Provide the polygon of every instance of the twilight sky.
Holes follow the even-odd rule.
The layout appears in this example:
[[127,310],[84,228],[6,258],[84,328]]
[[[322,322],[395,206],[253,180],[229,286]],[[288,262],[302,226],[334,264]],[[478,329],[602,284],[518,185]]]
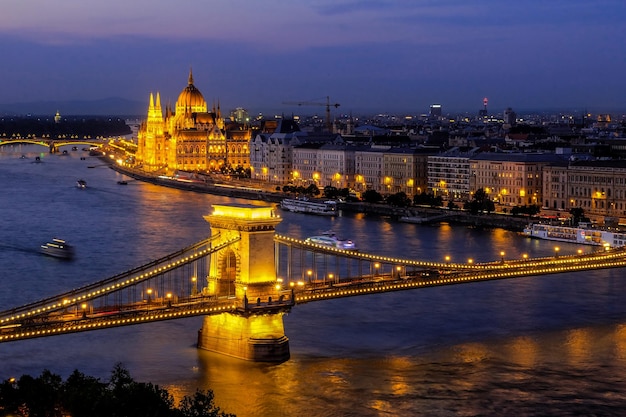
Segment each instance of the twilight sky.
[[[115,97],[147,102],[150,92],[160,91],[163,102],[174,102],[187,82],[188,69],[192,66],[195,84],[210,105],[219,100],[224,111],[241,105],[252,113],[304,112],[302,108],[281,104],[286,101],[325,101],[325,96],[341,104],[341,112],[404,112],[414,114],[426,112],[431,103],[441,103],[446,111],[476,111],[482,107],[482,97],[489,97],[489,109],[497,113],[510,106],[516,109],[586,109],[597,112],[626,109],[626,2],[622,0],[526,0],[522,1],[468,0],[125,0],[2,0],[0,15],[0,103],[26,102],[44,100],[88,100]],[[324,108],[312,106],[308,113],[322,113]]]

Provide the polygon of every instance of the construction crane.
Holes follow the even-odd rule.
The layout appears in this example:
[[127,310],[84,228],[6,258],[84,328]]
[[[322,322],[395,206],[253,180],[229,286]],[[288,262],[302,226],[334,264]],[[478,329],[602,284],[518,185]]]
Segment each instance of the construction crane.
[[326,96],[326,103],[314,101],[320,99],[314,99],[310,101],[294,102],[283,102],[282,104],[288,105],[307,106],[326,106],[326,117],[325,119],[327,128],[329,132],[332,132],[332,126],[330,114],[330,110],[331,106],[337,108],[341,105],[338,103],[330,103],[330,99],[329,96]]

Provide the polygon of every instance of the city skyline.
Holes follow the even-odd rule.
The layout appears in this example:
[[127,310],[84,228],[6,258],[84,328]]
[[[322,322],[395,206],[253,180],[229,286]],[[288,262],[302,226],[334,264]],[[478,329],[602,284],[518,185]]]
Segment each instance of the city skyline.
[[340,103],[339,112],[426,113],[430,104],[441,103],[445,112],[481,110],[483,97],[489,97],[489,107],[495,114],[510,106],[516,109],[591,109],[600,113],[625,109],[626,82],[622,75],[626,69],[623,19],[626,15],[626,5],[621,1],[607,0],[596,2],[568,1],[510,3],[405,1],[401,0],[286,2],[275,0],[254,4],[238,0],[207,5],[152,1],[93,3],[73,1],[63,7],[42,0],[8,1],[0,22],[0,42],[7,65],[3,65],[0,104],[39,101],[95,100],[113,97],[147,102],[150,93],[159,91],[164,102],[173,102],[185,85],[189,68],[193,68],[195,83],[210,104],[219,102],[223,110],[243,106],[253,114],[277,112],[323,113],[323,107],[287,105],[283,102],[325,102],[328,95],[332,103]]

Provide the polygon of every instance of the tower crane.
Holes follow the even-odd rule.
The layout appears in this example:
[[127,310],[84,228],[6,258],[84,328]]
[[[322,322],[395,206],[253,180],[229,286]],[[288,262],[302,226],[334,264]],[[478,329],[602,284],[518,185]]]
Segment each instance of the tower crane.
[[327,128],[329,132],[332,132],[332,125],[330,115],[330,110],[331,106],[337,108],[341,105],[338,103],[331,103],[329,96],[326,96],[326,103],[315,101],[320,99],[314,99],[310,101],[292,102],[283,102],[282,104],[288,105],[307,106],[325,106],[326,115],[325,119]]

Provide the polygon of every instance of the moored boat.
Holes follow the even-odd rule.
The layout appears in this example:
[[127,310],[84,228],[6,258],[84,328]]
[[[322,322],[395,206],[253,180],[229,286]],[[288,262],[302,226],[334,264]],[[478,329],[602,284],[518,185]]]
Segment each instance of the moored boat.
[[46,255],[58,258],[67,259],[72,259],[74,256],[74,247],[63,240],[54,238],[52,241],[40,246],[40,252]]
[[297,198],[293,199],[283,199],[280,204],[281,208],[292,212],[313,214],[320,215],[333,216],[337,215],[337,203],[331,200],[321,201],[316,201],[305,198]]
[[81,189],[85,189],[86,187],[86,181],[82,179],[78,179],[76,184],[77,188]]
[[608,230],[590,227],[591,226],[583,222],[579,227],[575,227],[537,223],[533,223],[524,228],[523,233],[526,236],[539,239],[578,244],[613,247],[626,245],[626,231]]

